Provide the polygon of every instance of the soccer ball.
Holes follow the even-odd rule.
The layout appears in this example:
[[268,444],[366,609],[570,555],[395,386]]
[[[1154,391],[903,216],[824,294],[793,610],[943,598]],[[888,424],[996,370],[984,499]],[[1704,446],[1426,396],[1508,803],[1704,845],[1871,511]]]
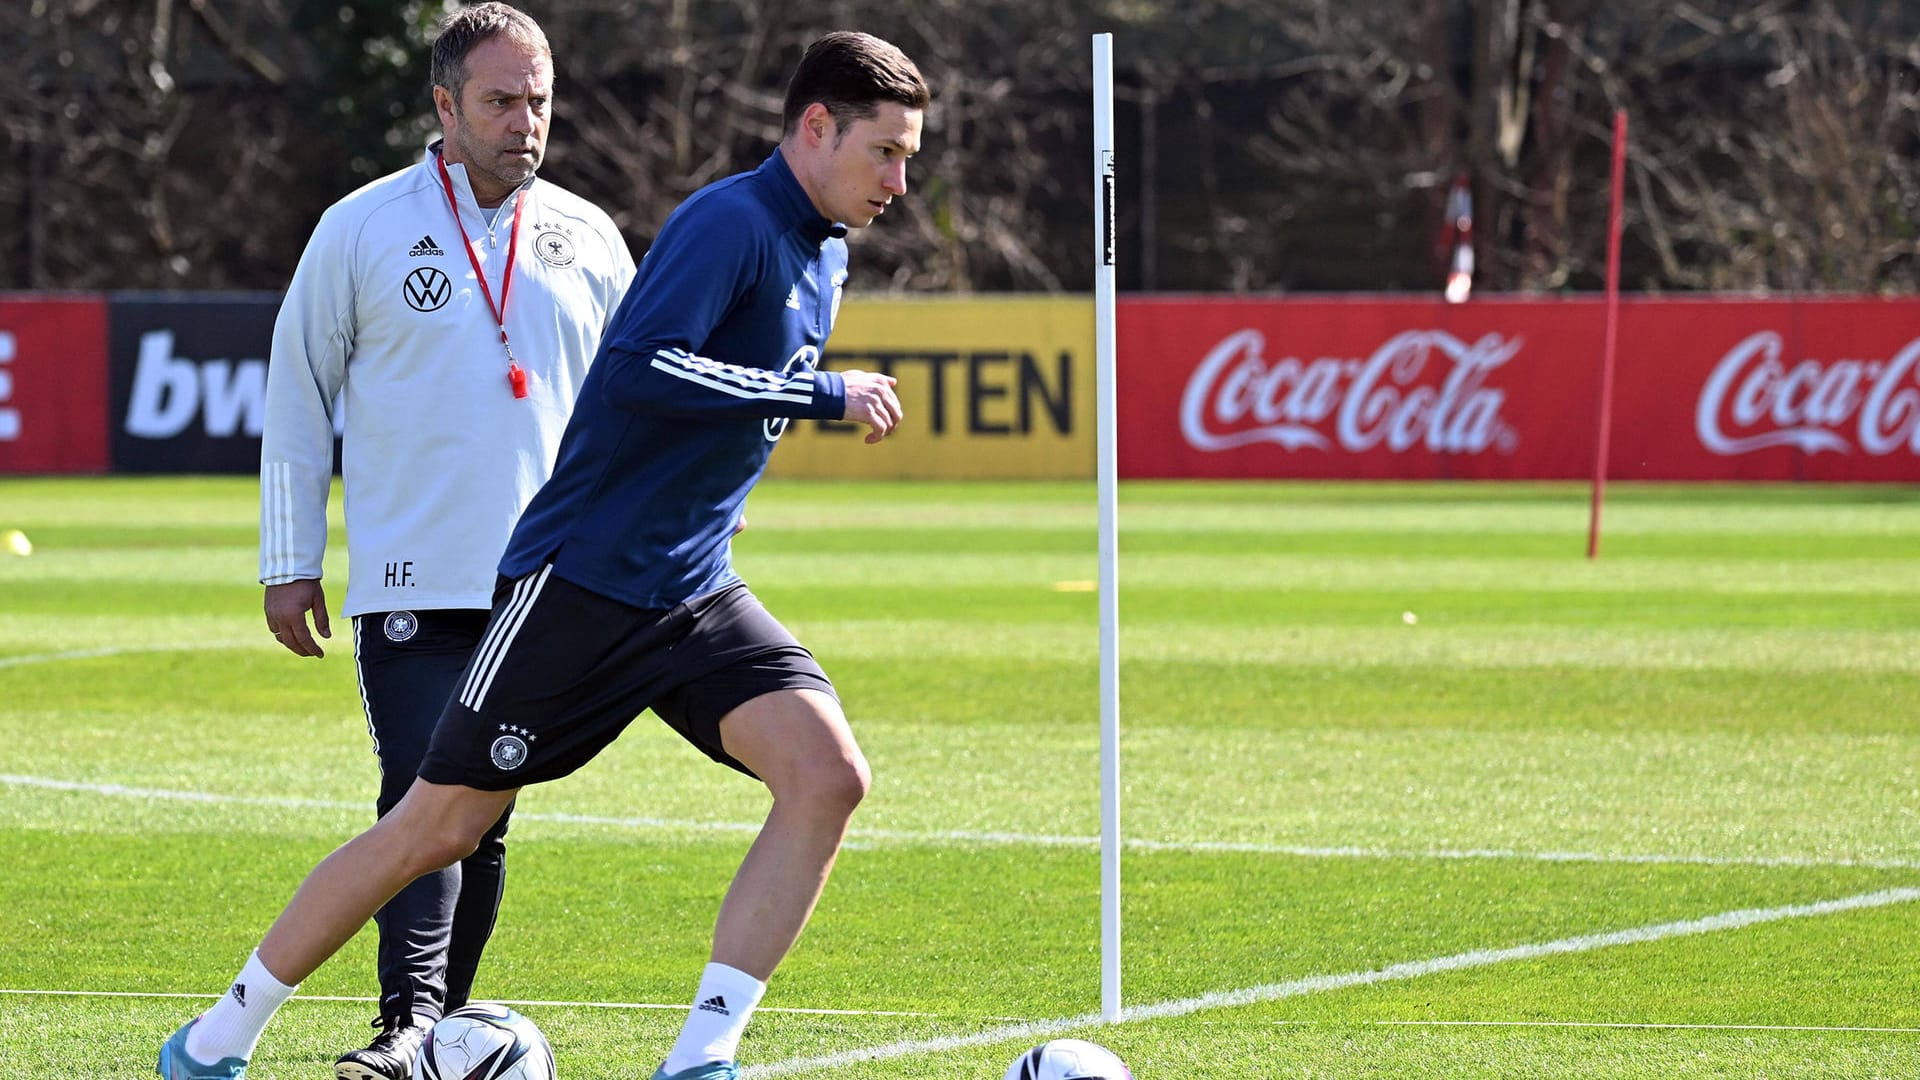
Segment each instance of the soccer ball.
[[1073,1039],[1057,1039],[1044,1043],[1023,1054],[1011,1064],[1003,1080],[1132,1080],[1132,1073],[1126,1064],[1114,1053],[1094,1043]]
[[414,1063],[413,1080],[554,1080],[556,1073],[551,1047],[533,1022],[505,1005],[489,1003],[471,1004],[449,1013],[433,1026]]

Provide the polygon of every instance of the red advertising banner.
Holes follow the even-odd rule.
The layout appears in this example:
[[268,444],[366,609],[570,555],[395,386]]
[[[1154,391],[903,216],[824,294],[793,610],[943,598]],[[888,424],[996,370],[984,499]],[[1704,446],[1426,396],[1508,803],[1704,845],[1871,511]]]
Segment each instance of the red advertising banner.
[[[1582,479],[1592,475],[1604,307],[1599,299],[1497,299],[1464,303],[1375,297],[1356,299],[1235,300],[1128,298],[1118,304],[1119,468],[1125,478],[1212,477]],[[1920,481],[1920,299],[1625,299],[1621,310],[1609,476],[1618,479],[1717,480]]]
[[101,297],[0,297],[0,473],[99,472],[108,468],[107,302]]

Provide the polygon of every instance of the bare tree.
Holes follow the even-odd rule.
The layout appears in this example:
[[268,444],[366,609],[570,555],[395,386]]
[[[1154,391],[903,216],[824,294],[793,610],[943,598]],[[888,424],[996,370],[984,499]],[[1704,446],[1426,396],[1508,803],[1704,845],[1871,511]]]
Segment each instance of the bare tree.
[[[29,0],[0,7],[0,32],[24,45],[25,78],[6,80],[0,92],[9,152],[0,164],[0,211],[22,228],[0,231],[10,251],[1,285],[30,288],[276,288],[283,284],[320,209],[376,164],[356,158],[355,130],[377,145],[400,124],[382,87],[366,87],[319,62],[326,42],[377,71],[402,72],[391,56],[418,48],[419,33],[383,52],[378,34],[357,33],[331,11],[323,34],[313,32],[313,4],[288,12],[275,0]],[[336,106],[369,96],[383,102],[373,125],[328,123]],[[357,24],[403,21],[396,3],[355,5]],[[425,101],[424,75],[411,92]]]
[[1824,0],[1802,4],[1780,0],[1722,17],[1686,10],[1692,64],[1707,55],[1746,73],[1704,102],[1676,99],[1653,77],[1677,63],[1672,55],[1648,50],[1620,71],[1624,96],[1641,103],[1650,121],[1635,142],[1635,204],[1658,269],[1638,283],[1643,287],[1873,291],[1916,288],[1915,234],[1920,222],[1919,101],[1912,15],[1900,26],[1899,8]]
[[854,25],[891,38],[914,56],[936,91],[923,154],[909,170],[915,193],[889,211],[886,226],[857,237],[856,284],[903,289],[1011,288],[1057,290],[1068,284],[1051,246],[1057,224],[1044,216],[1051,203],[1066,197],[1071,130],[1050,98],[1077,92],[1069,109],[1084,112],[1085,75],[1058,55],[1074,40],[1052,13],[1003,5],[984,15],[978,4],[938,0],[912,5],[826,4],[807,11],[763,0],[646,0],[638,4],[605,1],[574,5],[547,23],[562,78],[560,110],[567,136],[555,139],[557,166],[616,209],[623,227],[644,246],[680,199],[705,183],[757,163],[779,138],[784,80],[809,40],[830,29]]
[[[1116,34],[1122,286],[1193,290],[1438,289],[1435,245],[1446,188],[1457,173],[1472,177],[1480,289],[1596,288],[1605,251],[1609,114],[1623,107],[1633,116],[1626,278],[1633,289],[1912,289],[1920,285],[1920,11],[1870,0],[1099,0],[1080,2],[809,0],[554,0],[532,6],[555,46],[559,106],[547,175],[607,205],[640,251],[683,197],[710,180],[756,165],[778,138],[784,81],[805,44],[823,31],[857,26],[896,41],[920,62],[936,94],[910,197],[857,237],[856,286],[866,289],[1080,291],[1092,282],[1088,34]],[[0,222],[0,288],[281,288],[319,211],[354,185],[411,161],[434,128],[425,81],[426,41],[445,0],[367,0],[341,5],[265,0],[18,0],[0,5],[0,35],[23,44],[24,76],[0,82]]]
[[[1916,35],[1920,17],[1900,6],[1838,0],[1787,0],[1707,6],[1640,0],[1604,5],[1578,0],[1424,0],[1409,22],[1386,5],[1295,1],[1273,15],[1290,39],[1317,60],[1271,86],[1265,126],[1251,150],[1296,189],[1281,220],[1306,218],[1325,234],[1325,207],[1344,192],[1364,191],[1376,208],[1376,243],[1390,234],[1431,235],[1440,181],[1461,168],[1474,178],[1480,275],[1485,286],[1529,290],[1596,286],[1603,251],[1610,113],[1624,107],[1632,116],[1629,283],[1638,288],[1885,290],[1913,288],[1916,211]],[[1405,288],[1412,259],[1387,257],[1385,284]],[[1308,285],[1346,287],[1335,267],[1322,263]],[[1395,187],[1426,194],[1411,204]],[[1216,205],[1229,206],[1242,196],[1224,192]]]

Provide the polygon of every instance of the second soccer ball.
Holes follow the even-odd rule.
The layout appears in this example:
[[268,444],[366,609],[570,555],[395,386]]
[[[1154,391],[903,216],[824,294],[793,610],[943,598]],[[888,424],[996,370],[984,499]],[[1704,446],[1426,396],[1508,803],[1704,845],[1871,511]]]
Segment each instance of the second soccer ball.
[[1132,1080],[1132,1074],[1127,1065],[1110,1050],[1093,1043],[1075,1039],[1056,1039],[1042,1044],[1023,1054],[1010,1065],[1004,1080]]

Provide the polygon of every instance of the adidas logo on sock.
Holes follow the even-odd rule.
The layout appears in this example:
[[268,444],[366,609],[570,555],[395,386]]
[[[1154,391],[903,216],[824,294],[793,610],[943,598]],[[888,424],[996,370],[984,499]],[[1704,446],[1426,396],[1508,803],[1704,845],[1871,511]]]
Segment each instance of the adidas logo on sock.
[[444,255],[444,251],[438,246],[430,235],[425,235],[409,251],[409,257],[436,256]]
[[246,988],[244,984],[236,982],[231,989],[231,994],[238,1004],[244,1008],[246,1005]]
[[731,1016],[730,1011],[727,1007],[723,996],[718,995],[699,1003],[698,1009],[717,1013],[723,1016]]

